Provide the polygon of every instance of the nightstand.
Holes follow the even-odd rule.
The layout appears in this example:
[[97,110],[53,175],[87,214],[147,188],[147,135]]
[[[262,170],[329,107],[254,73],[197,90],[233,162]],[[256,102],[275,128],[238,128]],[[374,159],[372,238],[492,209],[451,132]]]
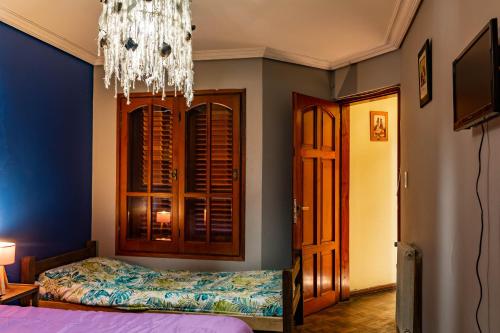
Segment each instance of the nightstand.
[[0,296],[0,304],[6,304],[17,300],[21,301],[21,304],[25,305],[29,305],[29,301],[31,300],[31,305],[36,307],[38,306],[39,286],[32,284],[25,284],[9,283],[8,288],[5,295]]

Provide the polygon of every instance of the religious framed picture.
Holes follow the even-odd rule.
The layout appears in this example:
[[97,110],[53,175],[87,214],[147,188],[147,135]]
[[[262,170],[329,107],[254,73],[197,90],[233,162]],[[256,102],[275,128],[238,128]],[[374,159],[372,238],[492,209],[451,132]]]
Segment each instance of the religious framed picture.
[[420,107],[423,108],[426,104],[432,100],[432,53],[431,42],[428,38],[425,43],[421,49],[418,54],[418,65],[419,87],[419,91]]
[[388,141],[388,112],[380,111],[370,111],[370,141]]

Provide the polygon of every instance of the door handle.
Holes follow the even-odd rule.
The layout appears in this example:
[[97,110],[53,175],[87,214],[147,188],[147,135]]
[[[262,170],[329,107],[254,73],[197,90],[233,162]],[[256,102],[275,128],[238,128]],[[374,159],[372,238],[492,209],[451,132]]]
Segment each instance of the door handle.
[[297,199],[295,197],[293,200],[293,223],[296,224],[299,216],[302,211],[309,211],[310,209],[310,207],[306,206],[301,206],[301,205],[297,203]]

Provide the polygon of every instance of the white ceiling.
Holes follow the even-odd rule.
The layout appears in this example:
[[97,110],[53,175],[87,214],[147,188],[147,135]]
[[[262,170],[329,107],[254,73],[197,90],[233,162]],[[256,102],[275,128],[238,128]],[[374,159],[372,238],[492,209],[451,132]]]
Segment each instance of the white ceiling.
[[[327,69],[333,69],[398,49],[421,0],[213,0],[192,0],[193,23],[198,26],[193,37],[194,57],[199,60],[264,57]],[[97,22],[102,6],[98,0],[0,0],[0,20],[93,64],[100,64],[101,60],[97,58]]]

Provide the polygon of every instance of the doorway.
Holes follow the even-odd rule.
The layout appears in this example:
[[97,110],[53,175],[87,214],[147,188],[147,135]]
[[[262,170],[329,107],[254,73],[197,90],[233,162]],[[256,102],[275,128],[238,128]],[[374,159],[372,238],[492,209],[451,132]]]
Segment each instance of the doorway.
[[[334,102],[293,93],[294,126],[293,195],[294,216],[293,229],[293,255],[302,257],[303,285],[303,303],[305,315],[317,312],[340,301],[349,299],[352,290],[356,293],[395,287],[395,253],[394,242],[399,240],[399,96],[399,86],[388,88],[345,98]],[[385,278],[378,277],[378,273],[388,273],[385,269],[372,275],[373,279],[367,278],[362,268],[371,266],[373,256],[380,258],[384,254],[392,258],[386,262],[394,267]],[[387,205],[367,200],[368,194],[374,194],[373,198],[392,197],[391,203]],[[367,244],[367,240],[376,240],[374,250],[364,251],[358,248],[359,242]],[[379,163],[386,151],[392,152],[388,158],[392,167],[388,169]],[[385,227],[391,224],[394,228],[388,232]],[[371,209],[363,206],[363,201],[368,205],[372,205]],[[361,226],[359,221],[369,223]],[[376,213],[377,219],[370,219]],[[357,176],[352,183],[352,176]],[[359,172],[364,178],[358,177]]]
[[342,235],[342,262],[347,262],[342,268],[342,286],[341,299],[345,300],[352,296],[386,290],[395,289],[396,277],[396,249],[393,244],[400,239],[400,208],[399,189],[400,179],[399,175],[400,165],[400,133],[399,122],[400,114],[399,87],[397,86],[340,99],[342,119],[342,155],[341,159],[342,197],[341,225]]

